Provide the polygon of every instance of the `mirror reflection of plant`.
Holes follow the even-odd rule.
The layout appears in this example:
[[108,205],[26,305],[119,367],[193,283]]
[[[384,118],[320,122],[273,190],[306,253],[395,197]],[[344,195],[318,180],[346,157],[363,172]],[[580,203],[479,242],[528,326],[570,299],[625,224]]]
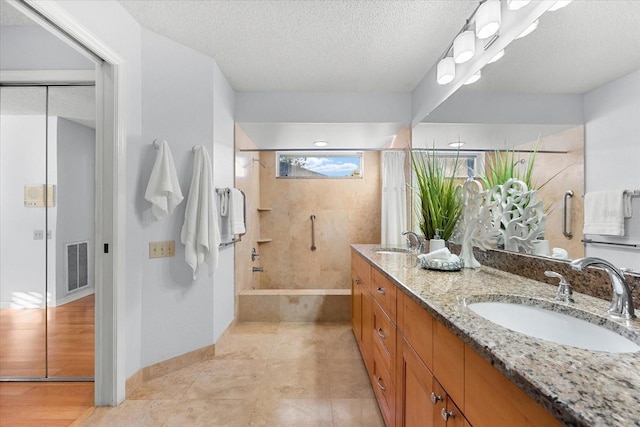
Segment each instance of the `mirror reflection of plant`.
[[436,229],[440,231],[439,234],[442,239],[449,240],[461,215],[463,207],[461,190],[461,186],[456,183],[455,174],[457,169],[458,155],[450,176],[445,175],[443,165],[439,161],[433,148],[430,152],[411,151],[412,166],[416,177],[416,185],[415,189],[420,203],[416,207],[419,220],[419,227],[426,239],[432,239],[436,233]]

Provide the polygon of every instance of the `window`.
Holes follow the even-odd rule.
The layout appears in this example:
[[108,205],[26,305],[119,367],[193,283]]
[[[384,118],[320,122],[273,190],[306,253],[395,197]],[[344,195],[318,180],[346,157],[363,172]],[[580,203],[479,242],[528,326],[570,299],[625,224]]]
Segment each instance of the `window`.
[[[472,178],[478,178],[484,175],[484,157],[483,153],[462,152],[458,153],[436,151],[436,157],[439,165],[442,169],[444,176],[452,176],[453,168],[456,167],[454,176],[461,179]],[[412,155],[421,155],[426,156],[426,152],[422,151],[414,151]]]
[[363,152],[326,152],[311,151],[307,152],[280,152],[276,153],[277,165],[277,178],[316,178],[320,179],[333,178],[362,178],[363,174]]

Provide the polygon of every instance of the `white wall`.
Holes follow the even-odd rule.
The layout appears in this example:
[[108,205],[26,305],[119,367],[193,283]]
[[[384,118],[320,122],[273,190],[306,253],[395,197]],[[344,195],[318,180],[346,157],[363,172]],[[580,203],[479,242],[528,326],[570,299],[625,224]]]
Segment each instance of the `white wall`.
[[[45,240],[34,240],[34,230],[45,231],[45,207],[24,207],[24,185],[41,185],[45,183],[46,139],[46,119],[44,115],[32,115],[30,116],[0,116],[0,203],[2,207],[0,215],[0,301],[1,308],[38,307],[44,308],[45,296],[45,273],[47,282],[55,284],[56,270],[54,262],[46,269]],[[57,168],[56,163],[56,118],[50,118],[48,123],[49,133],[49,184],[56,185]],[[54,236],[56,235],[56,226],[57,207],[48,208],[48,225]],[[55,244],[49,243],[49,258],[55,260]],[[55,285],[49,289],[49,298],[55,300]]]
[[[191,175],[193,145],[205,145],[214,158],[214,186],[227,186],[233,183],[233,152],[228,148],[233,139],[233,93],[212,59],[141,28],[117,1],[74,1],[62,0],[57,3],[93,35],[125,60],[121,67],[126,87],[127,190],[126,267],[126,377],[130,376],[145,366],[213,343],[232,319],[233,309],[225,306],[234,300],[227,295],[233,294],[233,250],[223,251],[219,268],[212,280],[203,272],[194,283],[183,259],[183,246],[178,243],[184,208],[184,202],[172,216],[160,222],[148,222],[145,214],[148,204],[144,199],[144,192],[156,153],[151,144],[155,138],[169,140],[184,195],[188,191]],[[148,241],[176,239],[176,257],[157,260],[148,260]]]
[[7,70],[72,70],[83,69],[94,70],[94,64],[78,52],[56,37],[52,35],[41,27],[33,25],[24,25],[20,26],[0,26],[0,60],[1,68]]
[[141,251],[139,245],[129,245],[128,242],[143,241],[143,230],[136,219],[133,207],[137,197],[134,177],[138,174],[141,151],[141,109],[142,105],[141,92],[141,27],[117,1],[91,1],[61,0],[56,3],[89,32],[125,60],[120,68],[126,89],[124,94],[126,106],[125,110],[127,157],[127,213],[126,236],[127,243],[126,254],[126,289],[124,314],[126,318],[125,356],[126,360],[125,374],[128,378],[143,367],[141,360],[142,344],[142,303],[143,261],[146,257],[148,251]]
[[[629,189],[640,190],[640,70],[639,70],[584,95],[585,135],[585,161],[586,191],[617,189]],[[629,267],[636,271],[640,271],[640,250],[623,249],[609,246],[591,244],[586,246],[586,255],[601,257],[616,263],[619,267]],[[632,198],[633,208],[633,217],[625,221],[626,237],[609,240],[640,244],[640,197]]]
[[[217,65],[214,63],[213,81],[214,85],[213,159],[214,163],[214,182],[217,187],[233,187],[235,179],[234,121],[235,93]],[[231,245],[220,251],[219,265],[222,267],[217,269],[214,275],[214,298],[213,302],[214,308],[214,342],[218,339],[234,319],[234,305],[235,301],[234,290],[235,277],[234,272],[234,249]]]
[[[176,240],[176,257],[143,261],[142,310],[142,365],[146,366],[213,343],[213,280],[207,276],[206,268],[201,270],[196,280],[192,280],[192,273],[184,260],[184,246],[179,242],[193,166],[193,145],[201,145],[213,153],[213,122],[214,64],[212,59],[147,30],[142,31],[142,113],[143,143],[139,148],[144,154],[134,178],[136,182],[136,215],[141,221],[144,236],[140,241],[128,242],[129,246],[137,246],[140,252],[145,253],[149,241]],[[166,140],[170,146],[185,199],[171,216],[161,221],[153,220],[149,213],[150,203],[144,201],[144,193],[157,152],[151,144],[157,138]]]
[[[56,193],[57,221],[56,227],[57,232],[54,236],[56,247],[56,305],[73,300],[76,296],[92,293],[94,288],[94,227],[95,217],[94,213],[95,201],[95,129],[90,128],[58,117],[57,124],[57,155],[58,185]],[[65,244],[79,241],[88,241],[89,255],[89,287],[68,293],[66,288],[65,271]]]

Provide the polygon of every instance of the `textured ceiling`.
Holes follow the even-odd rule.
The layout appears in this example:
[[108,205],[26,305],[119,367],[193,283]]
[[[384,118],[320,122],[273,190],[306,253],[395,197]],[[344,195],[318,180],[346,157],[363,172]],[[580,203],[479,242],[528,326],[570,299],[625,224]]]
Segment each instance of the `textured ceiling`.
[[[215,59],[234,89],[244,91],[411,91],[439,58],[477,5],[477,1],[461,0],[409,1],[172,1],[119,0],[142,26],[208,55]],[[583,93],[630,72],[640,67],[640,0],[575,0],[568,7],[542,16],[538,30],[531,35],[513,43],[502,60],[486,67],[482,80],[464,90],[546,93]]]
[[142,26],[213,57],[234,89],[241,91],[411,91],[443,52],[477,5],[476,0],[432,1],[159,1],[120,0],[122,4]]

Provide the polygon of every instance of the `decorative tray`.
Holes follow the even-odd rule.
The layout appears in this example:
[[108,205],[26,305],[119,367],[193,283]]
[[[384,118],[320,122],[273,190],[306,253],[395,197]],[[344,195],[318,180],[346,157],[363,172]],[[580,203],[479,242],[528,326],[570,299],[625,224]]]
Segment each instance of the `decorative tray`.
[[442,271],[459,271],[464,267],[464,263],[460,258],[454,261],[450,260],[436,259],[424,260],[420,259],[420,264],[422,268],[426,269]]

